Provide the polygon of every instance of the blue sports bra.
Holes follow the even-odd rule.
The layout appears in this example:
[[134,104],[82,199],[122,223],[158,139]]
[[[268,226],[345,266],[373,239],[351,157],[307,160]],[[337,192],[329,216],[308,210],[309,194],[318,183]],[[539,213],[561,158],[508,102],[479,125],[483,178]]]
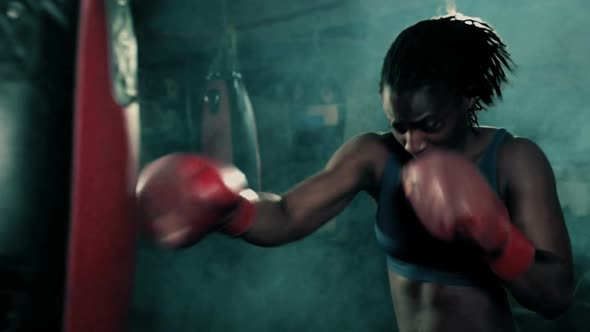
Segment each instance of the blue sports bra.
[[[431,236],[418,220],[404,195],[400,185],[400,171],[402,163],[398,158],[395,153],[391,153],[387,161],[381,183],[375,227],[376,236],[379,243],[386,253],[388,265],[394,272],[409,279],[446,285],[473,286],[495,280],[494,276],[475,249],[463,243],[445,243]],[[497,163],[496,156],[498,148],[503,140],[509,134],[503,129],[498,129],[484,153],[478,164],[481,173],[486,178],[493,189],[498,193],[496,167]]]

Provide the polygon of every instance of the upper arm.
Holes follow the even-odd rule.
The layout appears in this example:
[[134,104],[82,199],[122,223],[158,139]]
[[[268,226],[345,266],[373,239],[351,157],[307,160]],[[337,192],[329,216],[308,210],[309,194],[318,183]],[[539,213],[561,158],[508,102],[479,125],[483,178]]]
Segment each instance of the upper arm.
[[506,145],[504,152],[503,173],[507,175],[507,206],[509,210],[514,224],[532,241],[536,248],[550,252],[571,263],[571,245],[557,193],[555,177],[551,165],[542,150],[533,142],[524,138],[512,138]]
[[354,137],[338,149],[330,159],[325,168],[301,183],[283,195],[283,205],[292,222],[297,225],[305,225],[305,232],[318,227],[329,220],[345,208],[358,192],[371,188],[375,182],[375,161],[386,149],[377,134],[363,134]]

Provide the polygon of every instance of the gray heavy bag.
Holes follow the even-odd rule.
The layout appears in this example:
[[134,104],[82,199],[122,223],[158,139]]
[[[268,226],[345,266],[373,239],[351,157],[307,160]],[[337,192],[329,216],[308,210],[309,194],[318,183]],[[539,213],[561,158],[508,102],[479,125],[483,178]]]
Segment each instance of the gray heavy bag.
[[241,74],[238,69],[238,64],[236,52],[235,34],[230,33],[223,42],[211,66],[207,77],[204,102],[198,118],[201,136],[200,152],[217,160],[234,164],[246,174],[250,188],[259,190],[261,185],[259,144],[258,143],[256,124],[253,108]]
[[70,186],[72,102],[77,1],[6,1],[0,0],[0,111],[0,331],[60,331],[64,284],[65,258]]

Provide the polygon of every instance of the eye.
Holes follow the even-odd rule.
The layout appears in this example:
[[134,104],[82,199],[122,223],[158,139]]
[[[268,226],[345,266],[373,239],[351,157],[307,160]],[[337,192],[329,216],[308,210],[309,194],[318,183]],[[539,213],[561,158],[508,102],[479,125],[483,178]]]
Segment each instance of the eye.
[[393,122],[392,121],[391,126],[393,129],[395,131],[400,134],[405,134],[403,133],[407,132],[408,128],[406,125],[398,123]]
[[429,133],[437,131],[442,128],[443,124],[444,123],[440,120],[435,118],[428,117],[430,118],[427,118],[422,121],[421,122],[419,127],[426,132],[430,132]]

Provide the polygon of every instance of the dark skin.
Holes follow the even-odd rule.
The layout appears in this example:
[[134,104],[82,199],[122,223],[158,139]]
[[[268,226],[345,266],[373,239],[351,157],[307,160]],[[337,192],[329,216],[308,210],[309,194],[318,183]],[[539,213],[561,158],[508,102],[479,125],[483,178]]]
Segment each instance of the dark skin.
[[[430,148],[443,146],[454,150],[477,162],[497,129],[486,127],[471,128],[468,124],[468,110],[472,108],[476,100],[468,97],[450,97],[448,92],[427,87],[398,94],[385,85],[381,94],[385,114],[392,126],[392,132],[384,135],[370,133],[357,136],[346,143],[335,153],[324,169],[281,196],[270,196],[259,202],[254,226],[242,237],[248,242],[262,246],[274,246],[298,240],[313,232],[342,211],[358,192],[364,191],[377,200],[380,182],[392,144],[399,143],[411,155],[416,156]],[[534,264],[522,275],[515,280],[498,280],[519,303],[547,318],[555,318],[566,310],[571,302],[573,285],[573,268],[571,246],[556,190],[554,174],[546,157],[536,144],[526,138],[508,137],[499,148],[497,171],[500,197],[507,206],[514,224],[524,233],[537,249]],[[429,332],[458,330],[479,331],[516,331],[506,296],[485,288],[441,285],[407,279],[388,269],[391,290],[399,331],[425,331]]]

